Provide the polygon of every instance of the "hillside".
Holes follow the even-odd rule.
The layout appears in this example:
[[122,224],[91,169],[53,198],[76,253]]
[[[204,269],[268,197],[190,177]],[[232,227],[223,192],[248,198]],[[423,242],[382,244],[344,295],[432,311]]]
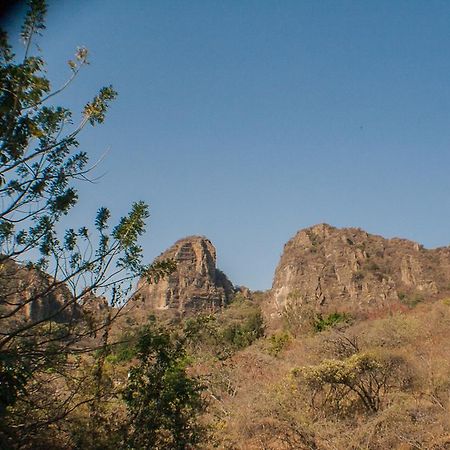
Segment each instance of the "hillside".
[[388,239],[368,233],[358,228],[349,228],[339,229],[326,224],[320,224],[300,231],[287,243],[275,272],[271,294],[272,313],[279,313],[294,302],[310,307],[319,312],[327,312],[339,310],[357,313],[366,313],[370,310],[396,308],[399,304],[407,305],[417,303],[424,300],[445,296],[450,293],[450,247],[427,250],[420,244],[404,239]]
[[[300,231],[286,244],[274,276],[272,289],[265,293],[247,293],[247,298],[240,294],[206,326],[201,327],[191,339],[190,351],[194,356],[193,371],[207,381],[207,394],[210,404],[204,419],[212,428],[214,447],[226,449],[403,449],[450,449],[450,391],[447,383],[450,378],[450,362],[447,332],[450,321],[449,293],[450,283],[450,248],[429,250],[414,242],[403,239],[386,239],[355,228],[338,229],[323,223]],[[256,339],[245,339],[260,332],[248,320],[258,309],[265,314],[265,334]],[[207,316],[197,309],[197,320]]]
[[[169,276],[156,284],[143,277],[124,309],[110,308],[96,301],[90,317],[103,325],[97,332],[87,334],[92,344],[104,345],[103,349],[59,362],[59,373],[45,371],[40,376],[45,389],[37,391],[31,397],[39,409],[33,411],[38,417],[55,414],[48,399],[50,391],[71,408],[72,402],[88,406],[90,392],[95,392],[100,400],[96,405],[77,408],[36,436],[16,437],[22,448],[123,448],[124,439],[140,440],[140,432],[124,401],[127,390],[141,385],[157,409],[169,391],[171,396],[191,383],[201,392],[202,406],[187,413],[183,420],[200,433],[195,448],[233,450],[319,450],[450,449],[450,350],[448,336],[450,322],[450,248],[428,250],[416,243],[402,239],[386,239],[355,228],[340,229],[322,223],[300,231],[286,244],[274,276],[272,289],[266,292],[252,292],[244,288],[236,288],[216,266],[216,249],[206,237],[194,236],[181,239],[158,257],[156,261],[174,260],[176,268]],[[150,419],[159,424],[155,435],[161,449],[173,449],[175,445],[164,416],[152,416],[150,408]],[[139,366],[142,356],[142,342],[161,347],[148,347],[151,353],[144,366]],[[29,405],[18,402],[14,413],[29,417]],[[137,385],[129,375],[138,373],[143,367],[148,371]],[[56,301],[51,298],[39,311],[53,310]],[[73,366],[81,382],[74,392]],[[179,355],[166,374],[160,372],[172,359]],[[107,320],[117,315],[110,327]]]

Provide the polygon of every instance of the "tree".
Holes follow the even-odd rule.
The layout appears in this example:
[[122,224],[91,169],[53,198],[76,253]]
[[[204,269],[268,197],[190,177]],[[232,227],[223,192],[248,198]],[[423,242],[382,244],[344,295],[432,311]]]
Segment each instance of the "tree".
[[[25,52],[20,59],[12,52],[6,33],[0,30],[0,372],[0,441],[9,447],[67,416],[83,402],[92,401],[78,396],[83,379],[71,380],[70,389],[65,381],[83,355],[106,343],[95,339],[98,332],[108,328],[123,306],[136,276],[146,275],[150,281],[156,281],[174,268],[170,261],[148,266],[142,265],[142,250],[137,241],[145,230],[148,208],[144,202],[133,203],[129,214],[118,221],[116,226],[110,226],[111,214],[107,208],[101,207],[96,215],[93,232],[86,227],[63,230],[60,223],[78,201],[77,184],[87,180],[92,169],[87,152],[79,150],[78,135],[86,127],[103,123],[109,105],[117,95],[112,86],[103,87],[93,99],[86,104],[78,121],[69,109],[54,105],[57,95],[70,86],[82,68],[88,64],[87,48],[78,48],[74,59],[69,61],[69,77],[62,87],[53,90],[45,72],[45,61],[33,45],[35,38],[45,30],[46,1],[30,0],[21,35]],[[93,314],[100,297],[108,298],[109,306],[104,314]],[[54,391],[50,402],[45,386],[64,386],[58,396]]]
[[194,447],[202,438],[202,427],[198,424],[197,417],[204,407],[204,403],[201,396],[202,386],[196,378],[188,376],[186,369],[188,361],[182,339],[152,321],[142,331],[138,340],[137,349],[137,356],[139,363],[130,369],[128,384],[124,393],[124,398],[129,410],[130,428],[128,439],[128,445],[133,449],[152,449],[183,450]]
[[305,367],[294,372],[302,377],[306,384],[312,391],[312,401],[314,407],[318,406],[319,410],[324,410],[328,407],[342,414],[357,403],[361,404],[367,413],[375,413],[381,408],[383,397],[394,388],[406,387],[410,381],[410,375],[407,364],[403,357],[392,354],[380,354],[365,352],[367,353],[357,353],[343,360],[325,360],[317,366]]

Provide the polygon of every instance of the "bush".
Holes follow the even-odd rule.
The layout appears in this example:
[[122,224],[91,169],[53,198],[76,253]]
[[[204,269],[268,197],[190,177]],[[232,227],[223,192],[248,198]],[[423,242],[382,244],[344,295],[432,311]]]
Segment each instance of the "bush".
[[263,336],[264,332],[264,322],[261,313],[258,311],[254,311],[240,323],[233,323],[225,327],[221,333],[223,341],[236,349],[241,349],[246,347],[253,343],[257,339]]
[[410,382],[409,371],[405,370],[407,366],[405,361],[402,357],[395,355],[383,355],[375,353],[366,352],[356,354],[343,360],[325,360],[319,365],[307,367],[294,371],[294,375],[301,375],[306,384],[312,390],[312,400],[313,404],[319,400],[319,409],[324,410],[328,408],[340,413],[344,412],[350,407],[360,404],[368,412],[374,413],[380,409],[384,395],[395,387],[403,387]]
[[128,408],[130,428],[127,440],[128,448],[137,449],[183,450],[191,448],[200,442],[203,436],[203,430],[197,421],[197,417],[204,408],[204,402],[201,396],[202,386],[197,378],[189,376],[187,372],[188,361],[183,342],[176,334],[152,322],[141,331],[136,348],[138,363],[129,370],[128,383],[123,395]]
[[230,305],[217,315],[199,315],[187,319],[183,325],[183,331],[188,347],[194,354],[202,357],[212,354],[220,359],[225,359],[238,350],[245,348],[264,335],[264,321],[259,306],[253,302],[241,296],[238,296]]
[[291,336],[289,333],[285,332],[279,332],[281,333],[277,333],[270,336],[269,341],[270,345],[268,351],[269,354],[275,357],[284,349],[291,340]]
[[314,319],[313,323],[313,327],[316,332],[321,332],[327,329],[335,326],[339,324],[347,323],[350,321],[350,317],[347,313],[342,313],[334,312],[324,317],[322,314],[318,314]]
[[136,337],[129,333],[125,333],[120,339],[118,344],[111,346],[111,353],[106,356],[106,361],[110,363],[115,364],[131,361],[136,355]]
[[365,276],[364,272],[360,270],[353,273],[352,277],[352,281],[354,282],[358,282],[363,280]]
[[411,308],[415,307],[418,304],[424,301],[424,297],[422,294],[418,293],[407,294],[405,293],[399,293],[398,296],[400,301],[405,305]]

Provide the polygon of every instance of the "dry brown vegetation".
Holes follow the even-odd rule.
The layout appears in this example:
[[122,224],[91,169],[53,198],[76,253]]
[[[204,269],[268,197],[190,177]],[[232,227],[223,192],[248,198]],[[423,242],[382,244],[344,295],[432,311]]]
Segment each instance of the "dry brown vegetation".
[[322,332],[312,332],[282,340],[284,348],[277,352],[272,352],[274,339],[267,336],[229,358],[206,368],[209,373],[210,407],[206,419],[212,424],[216,447],[228,449],[450,449],[450,342],[447,335],[450,325],[450,301],[443,300],[433,303],[422,304],[414,309],[399,312],[383,317],[358,321],[351,325],[340,325]]
[[[340,314],[320,318],[321,327],[317,327],[317,318],[310,318],[294,336],[289,330],[289,319],[276,330],[262,323],[259,305],[265,299],[251,300],[238,296],[228,307],[215,315],[201,315],[182,320],[165,318],[158,321],[178,334],[189,355],[189,375],[201,381],[207,407],[200,420],[208,431],[198,448],[238,449],[313,449],[317,450],[370,449],[450,449],[450,341],[447,336],[450,325],[450,300],[425,302],[405,310],[381,312],[375,317],[362,317],[339,321]],[[123,448],[124,427],[130,426],[122,398],[129,370],[136,362],[134,327],[126,329],[124,323],[113,331],[122,343],[112,346],[105,355],[86,355],[66,382],[85,377],[85,390],[76,392],[73,400],[81,405],[59,422],[49,426],[47,432],[27,437],[30,447],[24,445],[20,448]],[[55,397],[73,391],[69,386],[57,385],[58,375],[48,372],[47,390],[33,393],[30,399],[52,405]],[[98,398],[98,404],[82,403],[84,399]],[[28,404],[18,404],[22,408],[21,415],[26,413]]]

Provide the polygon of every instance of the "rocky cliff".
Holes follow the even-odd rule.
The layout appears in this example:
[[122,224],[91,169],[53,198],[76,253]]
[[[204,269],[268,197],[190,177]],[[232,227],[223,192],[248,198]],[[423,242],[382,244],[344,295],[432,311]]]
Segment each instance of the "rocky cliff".
[[207,238],[199,236],[192,236],[180,240],[159,256],[156,260],[166,260],[173,259],[176,263],[176,270],[170,275],[156,284],[150,284],[144,279],[140,279],[133,301],[134,307],[147,310],[171,310],[183,314],[194,311],[210,311],[218,309],[227,303],[234,291],[233,286],[224,273],[216,268],[216,251],[213,245]]
[[5,260],[0,265],[0,318],[7,317],[14,319],[35,322],[46,320],[52,320],[58,322],[67,322],[80,317],[80,307],[72,302],[72,296],[67,286],[62,284],[56,288],[52,288],[54,281],[51,276],[35,268],[19,264],[11,260]]
[[386,239],[380,236],[372,235],[358,228],[339,229],[325,224],[320,224],[300,231],[286,244],[275,274],[270,296],[271,300],[270,311],[280,313],[292,301],[309,304],[318,311],[366,311],[372,308],[383,308],[402,303],[410,304],[441,295],[450,293],[450,247],[429,250],[414,242],[403,239]]

